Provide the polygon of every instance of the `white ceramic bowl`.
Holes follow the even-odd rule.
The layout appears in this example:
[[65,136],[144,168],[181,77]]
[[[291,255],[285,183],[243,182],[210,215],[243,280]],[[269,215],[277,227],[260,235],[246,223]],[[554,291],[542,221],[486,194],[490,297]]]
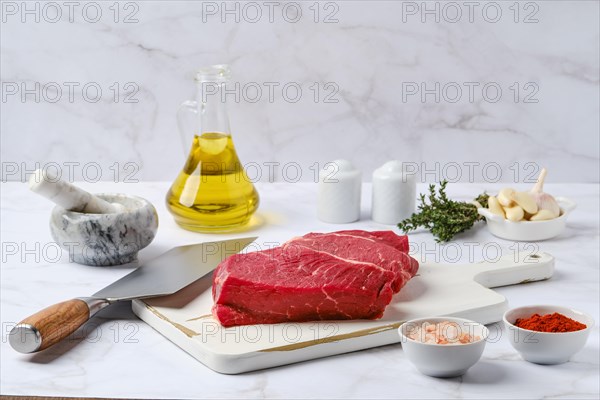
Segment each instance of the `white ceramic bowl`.
[[[466,319],[450,317],[431,317],[407,321],[398,329],[404,351],[407,357],[421,373],[430,376],[443,378],[461,376],[479,360],[483,352],[489,332],[485,326],[476,322]],[[434,344],[424,343],[411,339],[407,335],[411,330],[425,322],[438,323],[444,321],[456,322],[466,332],[474,336],[479,336],[480,340],[466,344]]]
[[[566,362],[576,353],[583,348],[594,324],[594,320],[589,315],[570,308],[548,305],[534,305],[511,309],[504,314],[503,321],[506,327],[509,341],[526,361],[539,364],[558,364]],[[560,313],[570,318],[587,325],[586,329],[572,332],[556,333],[539,332],[520,328],[514,325],[518,318],[530,318],[534,313],[543,315],[555,312]]]
[[557,218],[551,220],[541,221],[523,221],[515,222],[505,219],[498,215],[494,214],[486,208],[478,208],[478,213],[486,218],[488,229],[493,235],[507,240],[520,241],[538,241],[550,239],[558,235],[564,230],[569,213],[576,207],[576,203],[564,197],[558,197],[556,198],[561,210],[561,215]]

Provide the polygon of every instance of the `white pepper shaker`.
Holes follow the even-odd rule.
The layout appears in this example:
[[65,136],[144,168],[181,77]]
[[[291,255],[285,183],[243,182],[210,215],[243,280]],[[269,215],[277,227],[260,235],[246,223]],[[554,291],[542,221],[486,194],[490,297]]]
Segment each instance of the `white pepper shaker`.
[[360,218],[361,180],[361,172],[354,167],[348,160],[336,160],[325,164],[323,169],[319,173],[318,217],[321,221],[329,223],[348,223],[356,221]]
[[385,163],[373,173],[372,188],[372,219],[376,222],[383,224],[396,224],[409,217],[414,213],[416,200],[416,176],[413,174],[408,174],[403,170],[402,161],[394,160]]

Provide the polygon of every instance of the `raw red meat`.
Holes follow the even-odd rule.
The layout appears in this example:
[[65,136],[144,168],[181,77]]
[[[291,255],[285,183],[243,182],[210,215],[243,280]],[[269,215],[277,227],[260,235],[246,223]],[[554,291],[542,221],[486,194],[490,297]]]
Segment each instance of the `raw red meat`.
[[341,231],[327,234],[310,234],[294,239],[275,249],[231,256],[221,263],[214,272],[213,291],[213,315],[225,327],[239,325],[290,322],[297,321],[353,319],[379,319],[394,295],[416,272],[419,264],[397,248],[408,248],[407,240],[389,236],[362,231]]
[[[409,245],[408,236],[404,235],[398,235],[391,231],[375,231],[353,230],[345,230],[339,231],[333,233],[355,236],[367,237],[370,238],[377,239],[405,253],[409,253]],[[308,234],[307,236],[313,234]]]
[[[299,238],[295,238],[285,243],[284,247],[300,246],[309,248],[322,253],[326,253],[345,260],[364,262],[373,264],[394,272],[394,278],[392,282],[392,288],[395,293],[399,292],[406,282],[415,275],[418,265],[417,261],[404,252],[398,250],[390,245],[388,241],[382,240],[379,236],[371,235],[365,231],[340,231],[331,233],[311,233]],[[391,232],[389,232],[396,237],[401,237]]]

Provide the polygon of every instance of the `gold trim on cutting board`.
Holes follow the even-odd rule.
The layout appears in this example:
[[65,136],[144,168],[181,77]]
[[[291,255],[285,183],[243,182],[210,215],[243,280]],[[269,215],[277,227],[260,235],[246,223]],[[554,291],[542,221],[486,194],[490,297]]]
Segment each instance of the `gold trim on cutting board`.
[[[403,321],[382,326],[374,327],[334,336],[281,346],[259,350],[261,352],[291,351],[322,344],[360,337],[383,332],[394,329],[397,329],[405,322]],[[201,334],[171,320],[159,312],[153,307],[145,303],[147,309],[159,318],[171,324],[187,336],[191,338]],[[188,320],[188,321],[202,319],[211,316],[208,314]]]
[[186,320],[186,322],[194,321],[207,318],[210,317],[212,317],[212,314],[206,314],[198,317],[196,317]]
[[344,334],[318,339],[287,345],[276,347],[260,350],[260,352],[290,351],[296,350],[316,345],[344,340],[375,334],[394,329],[398,329],[405,321],[372,328],[369,328]]
[[171,324],[187,336],[191,338],[195,336],[199,336],[201,334],[199,333],[194,331],[176,322],[172,321],[168,318],[159,312],[153,307],[147,304],[145,304],[146,308],[159,318]]

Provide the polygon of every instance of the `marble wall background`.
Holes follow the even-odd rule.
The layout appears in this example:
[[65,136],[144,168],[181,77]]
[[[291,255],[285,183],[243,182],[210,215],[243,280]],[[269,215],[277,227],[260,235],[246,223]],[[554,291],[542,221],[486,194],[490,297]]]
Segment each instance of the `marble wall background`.
[[[184,155],[175,117],[179,103],[194,96],[194,69],[214,63],[230,63],[241,98],[228,97],[232,129],[241,160],[254,166],[253,178],[269,181],[271,168],[277,180],[313,180],[316,167],[336,158],[350,158],[363,172],[366,181],[374,169],[388,159],[401,159],[424,173],[421,180],[523,181],[531,178],[541,165],[550,168],[550,182],[599,182],[599,3],[595,1],[402,2],[361,0],[321,2],[181,2],[173,1],[75,2],[71,7],[61,3],[2,1],[1,62],[2,95],[1,138],[2,180],[23,180],[34,166],[63,167],[68,178],[94,180],[173,180],[183,164]],[[293,102],[298,86],[303,90],[298,102]],[[275,88],[271,99],[267,84]],[[263,88],[259,99],[255,87]]]

